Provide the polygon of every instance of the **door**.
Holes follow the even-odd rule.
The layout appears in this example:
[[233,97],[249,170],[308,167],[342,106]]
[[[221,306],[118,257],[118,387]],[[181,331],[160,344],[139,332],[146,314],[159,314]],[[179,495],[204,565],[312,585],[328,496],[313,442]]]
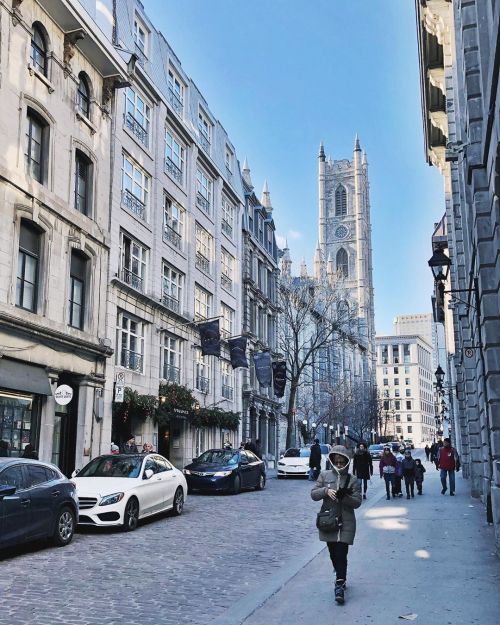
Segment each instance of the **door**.
[[162,509],[164,509],[172,507],[175,493],[178,482],[176,475],[171,464],[166,460],[158,456],[155,456],[154,460],[161,468],[160,475],[162,479],[163,489],[163,500]]
[[26,465],[28,481],[28,491],[31,501],[30,505],[32,520],[30,538],[34,538],[46,536],[52,533],[58,501],[61,497],[60,488],[56,483],[51,487],[49,480],[50,476],[49,469],[40,465]]
[[30,534],[31,528],[30,497],[26,489],[26,483],[23,469],[21,465],[14,465],[6,468],[0,474],[0,484],[14,486],[16,487],[16,491],[12,496],[4,497],[0,502],[0,511],[2,522],[2,531],[0,535],[0,545],[5,546],[23,541]]
[[246,488],[253,486],[252,465],[245,451],[241,451],[240,454],[241,459],[240,463],[241,481],[241,485]]
[[170,456],[170,428],[169,424],[159,426],[158,437],[158,447],[157,452],[163,456],[168,459]]
[[74,393],[71,402],[64,406],[56,405],[54,424],[53,447],[52,462],[58,466],[64,475],[70,477],[75,467],[78,412],[79,395],[78,390],[78,382],[71,376],[63,373],[59,378],[59,384],[67,384],[72,388]]
[[[161,468],[150,455],[145,461],[144,466],[142,483],[140,485],[140,516],[154,514],[163,507],[164,493],[164,482],[161,475]],[[149,479],[145,479],[145,470],[152,470],[153,474]]]
[[249,486],[257,486],[259,482],[259,479],[261,471],[262,462],[256,455],[251,452],[247,451],[245,452],[248,458],[250,466],[250,479]]

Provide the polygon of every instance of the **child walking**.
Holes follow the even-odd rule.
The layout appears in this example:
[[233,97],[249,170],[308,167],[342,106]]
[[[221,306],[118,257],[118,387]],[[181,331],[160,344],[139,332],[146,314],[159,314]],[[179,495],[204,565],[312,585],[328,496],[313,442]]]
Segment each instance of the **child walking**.
[[415,459],[415,482],[417,487],[418,495],[422,495],[422,487],[424,479],[424,474],[426,471],[425,467],[422,464],[420,459]]

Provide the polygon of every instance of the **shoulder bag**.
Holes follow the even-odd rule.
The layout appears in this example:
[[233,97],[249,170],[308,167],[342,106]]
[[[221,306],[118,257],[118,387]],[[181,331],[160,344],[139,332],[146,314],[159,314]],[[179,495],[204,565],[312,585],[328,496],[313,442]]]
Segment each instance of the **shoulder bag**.
[[[333,508],[323,510],[323,508],[328,502],[324,503],[321,510],[317,515],[316,524],[317,529],[328,533],[339,531],[343,528],[342,505],[342,501],[338,501],[338,510],[337,514]],[[351,476],[349,475],[345,486],[346,490],[349,486]]]

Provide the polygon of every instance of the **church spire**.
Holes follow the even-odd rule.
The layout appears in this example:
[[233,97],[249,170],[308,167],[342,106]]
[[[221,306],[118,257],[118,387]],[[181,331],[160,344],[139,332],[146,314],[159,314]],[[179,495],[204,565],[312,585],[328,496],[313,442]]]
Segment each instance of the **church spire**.
[[359,151],[361,150],[360,145],[358,134],[356,134],[355,140],[354,151]]
[[303,278],[307,278],[308,276],[307,264],[306,263],[305,258],[303,258],[300,269],[300,277]]
[[250,173],[250,169],[248,165],[247,159],[245,156],[244,165],[243,163],[242,177],[244,181],[248,186],[251,189],[253,189],[253,186]]
[[270,197],[270,194],[268,186],[267,179],[264,184],[264,185],[260,202],[261,202],[262,206],[265,208],[268,213],[271,213],[273,209]]
[[287,241],[285,239],[285,246],[282,251],[283,252],[281,260],[281,272],[284,277],[291,277],[291,270],[292,262],[288,245]]
[[315,251],[314,262],[314,276],[316,280],[321,281],[324,276],[324,260],[322,251],[320,245],[319,240]]
[[318,157],[321,161],[325,161],[325,155],[323,143],[322,141],[320,144],[319,151],[319,153]]

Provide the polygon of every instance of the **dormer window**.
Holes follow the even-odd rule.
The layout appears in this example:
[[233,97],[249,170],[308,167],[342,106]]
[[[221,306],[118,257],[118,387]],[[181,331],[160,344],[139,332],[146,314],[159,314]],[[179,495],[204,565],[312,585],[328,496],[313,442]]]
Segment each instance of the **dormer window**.
[[168,74],[168,85],[169,99],[172,106],[178,115],[182,115],[183,108],[184,104],[184,86],[180,79],[172,69],[169,69]]
[[200,138],[200,143],[202,147],[206,152],[210,152],[211,136],[212,126],[207,116],[200,110],[198,118],[198,126]]
[[147,56],[148,52],[148,30],[137,14],[134,20],[134,34],[135,50],[139,58],[139,63],[143,64]]

